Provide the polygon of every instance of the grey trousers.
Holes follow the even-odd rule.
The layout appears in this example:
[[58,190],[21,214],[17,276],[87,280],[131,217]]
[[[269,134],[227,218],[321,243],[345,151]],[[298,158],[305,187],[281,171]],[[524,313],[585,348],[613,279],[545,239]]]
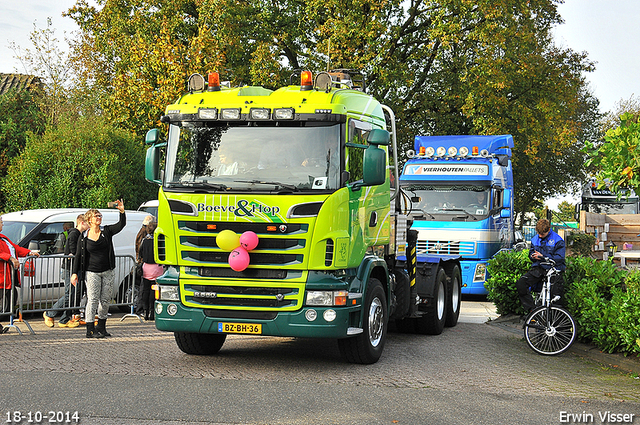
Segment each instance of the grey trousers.
[[115,277],[115,270],[106,270],[108,271],[98,273],[86,271],[87,303],[85,309],[85,319],[88,324],[93,320],[97,311],[98,319],[106,319],[108,313],[110,300],[112,299],[113,286]]

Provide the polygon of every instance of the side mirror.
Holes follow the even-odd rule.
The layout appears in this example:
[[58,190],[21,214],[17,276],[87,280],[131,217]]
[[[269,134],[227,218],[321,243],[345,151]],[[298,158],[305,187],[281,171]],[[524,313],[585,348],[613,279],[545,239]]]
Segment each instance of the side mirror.
[[147,181],[158,184],[161,184],[160,173],[160,146],[152,146],[147,149],[145,164],[145,177]]
[[[373,186],[383,184],[386,179],[386,152],[375,145],[371,145],[364,151],[363,162],[363,177],[362,186]],[[388,131],[387,133],[387,140],[388,142]]]
[[511,202],[512,190],[510,189],[504,189],[503,192],[502,197],[503,195],[502,202],[502,208],[510,209],[511,207]]
[[156,144],[158,142],[159,138],[159,130],[157,129],[151,129],[146,133],[145,140],[145,144],[150,145]]
[[387,146],[390,144],[390,135],[387,130],[379,129],[372,129],[368,135],[367,140],[370,145],[378,146],[382,145]]
[[501,218],[507,218],[511,217],[511,213],[510,209],[506,208],[500,211],[500,214]]
[[387,174],[387,153],[375,145],[371,145],[366,149],[364,151],[364,155],[362,159],[362,180],[353,183],[350,190],[358,190],[364,186],[376,186],[385,182]]

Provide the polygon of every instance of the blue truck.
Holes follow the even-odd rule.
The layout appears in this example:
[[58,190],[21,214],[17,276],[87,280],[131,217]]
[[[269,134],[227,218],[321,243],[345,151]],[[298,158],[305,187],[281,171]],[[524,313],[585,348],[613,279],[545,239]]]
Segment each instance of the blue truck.
[[405,164],[399,180],[404,199],[404,207],[410,220],[414,220],[411,228],[418,232],[416,250],[418,263],[434,264],[459,257],[462,282],[461,294],[483,295],[487,293],[484,284],[487,278],[487,263],[499,250],[512,248],[514,242],[513,205],[513,178],[511,158],[514,143],[511,135],[489,136],[415,136],[415,151],[408,151],[409,159]]

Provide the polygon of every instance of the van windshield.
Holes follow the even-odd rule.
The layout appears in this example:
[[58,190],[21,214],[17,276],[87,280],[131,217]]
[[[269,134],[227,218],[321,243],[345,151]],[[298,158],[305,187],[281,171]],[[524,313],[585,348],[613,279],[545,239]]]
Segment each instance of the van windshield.
[[24,238],[38,223],[29,222],[13,221],[3,220],[3,229],[2,233],[13,242],[18,246]]

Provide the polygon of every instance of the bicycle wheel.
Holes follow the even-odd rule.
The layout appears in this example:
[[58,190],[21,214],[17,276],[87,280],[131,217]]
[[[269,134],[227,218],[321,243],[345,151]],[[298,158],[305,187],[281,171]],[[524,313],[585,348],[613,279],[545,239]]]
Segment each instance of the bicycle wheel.
[[566,351],[574,341],[577,333],[575,321],[567,311],[562,308],[553,306],[549,307],[540,306],[533,310],[527,318],[524,327],[524,332],[525,338],[529,346],[536,352],[542,355],[557,355]]

